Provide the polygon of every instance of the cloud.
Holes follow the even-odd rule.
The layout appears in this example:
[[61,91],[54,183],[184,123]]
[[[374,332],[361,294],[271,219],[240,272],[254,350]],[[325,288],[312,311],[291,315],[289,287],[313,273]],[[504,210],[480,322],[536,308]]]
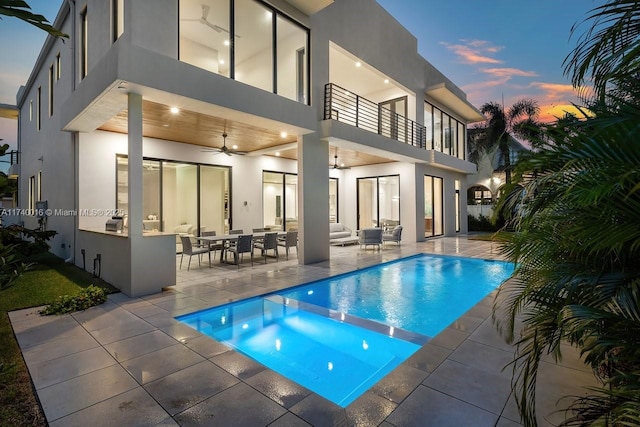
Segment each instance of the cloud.
[[515,76],[518,77],[536,77],[539,75],[534,71],[528,71],[522,70],[515,68],[488,68],[486,69],[482,69],[481,71],[488,74],[499,77],[506,77],[510,78]]
[[492,45],[487,41],[481,40],[468,40],[462,39],[460,44],[450,44],[445,42],[441,42],[446,48],[456,54],[463,63],[474,64],[484,63],[487,64],[499,64],[504,61],[489,56],[502,50],[503,47]]

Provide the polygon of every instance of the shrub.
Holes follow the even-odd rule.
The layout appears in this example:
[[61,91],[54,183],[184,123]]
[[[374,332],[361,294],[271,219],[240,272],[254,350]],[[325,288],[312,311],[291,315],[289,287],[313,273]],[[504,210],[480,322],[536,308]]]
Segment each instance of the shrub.
[[62,314],[85,310],[91,307],[99,305],[106,301],[106,294],[103,288],[91,285],[86,288],[81,289],[79,293],[75,295],[64,295],[59,297],[44,309],[39,312],[43,315]]
[[490,218],[482,215],[479,216],[479,218],[472,215],[468,215],[468,227],[469,231],[494,231],[494,232],[499,230],[498,226],[492,222]]
[[7,227],[0,227],[0,290],[4,289],[10,286],[22,273],[30,268],[32,264],[24,262],[26,258],[42,252],[46,252],[49,248],[47,241],[54,237],[56,233],[55,231],[32,230],[19,225],[12,225]]

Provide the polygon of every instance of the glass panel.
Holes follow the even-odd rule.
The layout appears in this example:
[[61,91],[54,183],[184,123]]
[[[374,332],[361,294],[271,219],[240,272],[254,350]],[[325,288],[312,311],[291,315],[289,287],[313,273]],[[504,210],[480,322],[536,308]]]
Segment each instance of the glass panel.
[[458,149],[457,154],[460,159],[466,159],[466,150],[465,137],[466,139],[465,130],[465,125],[459,122],[458,123],[458,133],[457,131],[458,139]]
[[285,174],[285,230],[298,230],[298,215],[297,192],[297,181],[298,177],[295,175]]
[[443,130],[444,144],[444,148],[443,152],[448,154],[452,154],[451,151],[451,141],[452,139],[450,118],[447,114],[443,113]]
[[228,168],[200,165],[200,227],[201,231],[215,231],[218,235],[227,233],[228,229],[229,205],[229,172]]
[[390,176],[388,177],[380,177],[378,181],[379,185],[379,200],[380,226],[385,229],[391,229],[400,224],[400,199],[399,176]]
[[161,165],[159,161],[143,160],[143,231],[156,231],[161,230],[160,217],[160,191]]
[[435,107],[433,107],[434,113],[433,111],[434,127],[434,150],[438,151],[442,151],[442,112]]
[[443,234],[443,178],[434,177],[433,196],[433,214],[434,226],[433,230],[435,236]]
[[424,215],[425,233],[425,237],[429,237],[433,236],[433,177],[425,176],[424,179]]
[[283,230],[284,199],[283,174],[270,172],[263,172],[263,221],[264,227],[274,230]]
[[124,0],[112,0],[113,12],[113,41],[117,40],[124,32]]
[[338,178],[330,178],[329,183],[329,217],[330,223],[337,223],[339,218],[338,213]]
[[273,24],[273,15],[270,10],[253,0],[235,0],[235,18],[236,22],[235,29],[236,36],[235,51],[235,80],[269,91],[273,91],[273,34],[272,30]]
[[303,29],[284,18],[277,16],[277,94],[299,102],[306,103],[307,97],[306,91],[308,71],[307,70],[307,54],[308,50],[307,41],[307,32]]
[[460,209],[461,211],[460,198],[460,183],[459,179],[454,181],[455,193],[455,218],[456,232],[460,232],[461,228],[461,223],[460,219],[461,215]]
[[378,226],[378,220],[377,207],[378,203],[377,196],[377,178],[358,178],[358,229],[369,228]]
[[457,132],[458,128],[457,125],[457,121],[452,118],[451,121],[451,126],[450,130],[451,138],[451,155],[457,157],[458,155],[457,151],[458,149],[458,144],[457,140],[458,136]]
[[426,135],[426,149],[433,149],[433,129],[434,131],[433,122],[433,107],[429,104],[425,104],[425,108],[424,123]]
[[164,231],[171,232],[177,232],[198,235],[197,212],[197,189],[198,185],[197,178],[197,165],[168,162],[164,162],[162,170],[162,187]]
[[230,76],[230,44],[229,25],[230,21],[229,6],[229,0],[180,0],[179,5],[180,26],[179,31],[179,50],[180,60],[212,72],[228,77]]
[[128,215],[128,158],[124,157],[117,157],[117,169],[116,174],[117,188],[116,207],[118,211],[123,211],[123,215]]
[[424,183],[425,209],[424,217],[425,223],[425,237],[437,236],[443,234],[443,196],[442,192],[443,188],[443,179],[438,177],[424,176]]

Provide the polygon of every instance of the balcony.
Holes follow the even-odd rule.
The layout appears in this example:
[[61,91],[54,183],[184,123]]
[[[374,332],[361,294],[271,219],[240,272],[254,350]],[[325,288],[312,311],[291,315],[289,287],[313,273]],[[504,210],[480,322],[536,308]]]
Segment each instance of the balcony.
[[425,127],[372,101],[357,95],[333,83],[327,83],[325,89],[324,120],[332,119],[347,124],[420,148],[427,149]]

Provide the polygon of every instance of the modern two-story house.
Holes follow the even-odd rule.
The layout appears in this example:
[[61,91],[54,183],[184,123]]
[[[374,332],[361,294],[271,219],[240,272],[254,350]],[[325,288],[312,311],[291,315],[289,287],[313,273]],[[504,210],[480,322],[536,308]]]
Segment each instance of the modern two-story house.
[[[176,233],[225,232],[256,227],[299,230],[299,263],[308,264],[330,259],[329,222],[340,222],[353,229],[403,225],[403,240],[420,241],[430,237],[466,232],[467,176],[477,169],[466,158],[466,127],[484,118],[456,85],[418,54],[416,38],[373,0],[66,0],[53,24],[71,37],[67,40],[48,38],[27,83],[18,93],[20,170],[19,206],[34,210],[19,218],[28,227],[42,226],[59,232],[52,242],[52,252],[88,270],[98,257],[101,276],[129,295],[144,295],[176,283]],[[113,215],[125,216],[123,233],[105,231],[105,224]]]

